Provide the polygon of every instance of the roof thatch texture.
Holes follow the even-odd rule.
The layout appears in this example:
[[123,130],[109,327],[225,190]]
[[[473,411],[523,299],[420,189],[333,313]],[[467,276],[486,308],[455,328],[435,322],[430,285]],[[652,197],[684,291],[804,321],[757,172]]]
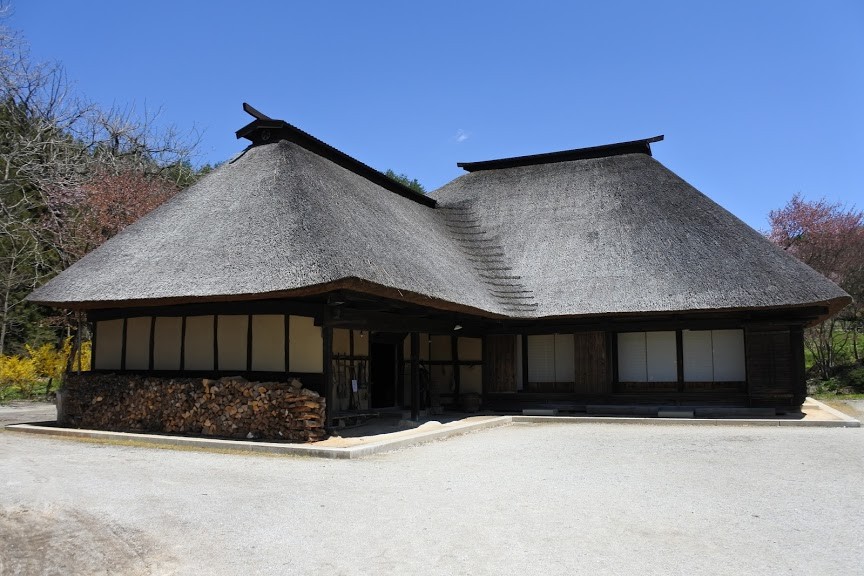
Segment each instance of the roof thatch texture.
[[770,242],[647,154],[627,154],[601,158],[473,172],[457,179],[433,193],[442,208],[456,204],[469,208],[478,216],[484,229],[499,240],[506,260],[537,300],[537,317],[691,310],[766,308],[819,304],[842,306],[849,298],[839,287]]
[[768,242],[762,236],[661,165],[647,153],[626,153],[613,156],[490,169],[483,166],[435,191],[436,209],[400,195],[292,142],[282,142],[252,146],[234,162],[225,165],[127,229],[29,296],[32,301],[67,307],[101,307],[299,295],[341,287],[350,279],[354,288],[447,309],[521,318],[827,305],[835,311],[849,299],[837,286]]
[[496,307],[456,243],[450,239],[442,222],[431,216],[432,209],[393,193],[356,174],[294,144],[285,141],[250,148],[233,163],[226,164],[129,227],[29,296],[32,301],[59,305],[96,307],[136,302],[185,301],[234,296],[266,296],[352,278],[389,288],[483,310]]

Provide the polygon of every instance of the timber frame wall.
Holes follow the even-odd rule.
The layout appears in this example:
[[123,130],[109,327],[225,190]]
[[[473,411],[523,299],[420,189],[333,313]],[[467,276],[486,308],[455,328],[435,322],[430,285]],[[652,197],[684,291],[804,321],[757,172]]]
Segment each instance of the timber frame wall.
[[[93,344],[90,369],[99,372],[123,372],[149,374],[165,377],[182,377],[218,378],[230,375],[239,375],[251,380],[266,381],[285,381],[292,378],[298,378],[304,386],[321,394],[325,393],[323,371],[292,370],[290,329],[292,316],[309,318],[319,325],[325,309],[322,305],[283,301],[253,302],[212,303],[177,306],[92,310],[88,312]],[[282,316],[284,328],[284,370],[253,370],[254,331],[252,318],[256,316]],[[246,323],[245,346],[245,366],[228,368],[220,367],[219,316],[243,317]],[[190,318],[210,318],[212,322],[212,334],[208,346],[212,346],[212,369],[188,369],[187,364],[187,327]],[[156,333],[156,318],[179,318],[181,323],[179,343],[179,366],[175,369],[160,370],[155,367]],[[129,353],[129,333],[128,326],[131,321],[146,318],[150,321],[148,360],[147,367],[130,368],[126,365]],[[99,323],[112,320],[121,321],[119,363],[116,368],[97,368],[100,357]]]
[[[410,405],[415,418],[421,408],[420,389],[421,364],[430,368],[450,366],[454,390],[440,394],[455,403],[465,391],[461,377],[463,368],[481,369],[483,404],[488,408],[513,410],[525,405],[549,403],[576,406],[587,403],[723,403],[736,405],[790,407],[802,404],[805,397],[803,327],[825,312],[822,308],[757,314],[671,315],[664,317],[636,317],[578,321],[493,321],[467,317],[456,318],[466,329],[444,334],[441,327],[454,325],[452,316],[437,320],[403,319],[396,315],[369,314],[367,323],[361,320],[367,315],[359,310],[350,310],[358,330],[406,334],[406,347],[398,346],[397,371],[403,405]],[[274,381],[297,377],[308,387],[328,397],[326,382],[333,382],[333,329],[353,327],[338,322],[331,307],[323,302],[279,301],[209,303],[178,306],[90,310],[88,321],[122,320],[125,326],[132,318],[151,318],[148,369],[128,370],[125,362],[127,355],[127,329],[123,330],[120,371],[148,373],[160,376],[218,377],[237,373],[251,380]],[[252,338],[247,335],[246,370],[220,370],[217,363],[212,370],[188,370],[182,362],[178,371],[154,371],[155,317],[179,317],[185,327],[187,317],[206,316],[248,316],[246,327],[252,333],[252,316],[283,314],[287,333],[290,315],[310,317],[321,330],[321,372],[265,372],[252,370]],[[679,349],[676,388],[659,391],[623,389],[617,379],[617,334],[621,332],[675,331],[679,341],[681,330],[717,330],[741,329],[745,336],[746,381],[734,390],[727,386],[714,390],[688,391],[682,386],[680,344]],[[521,356],[521,379],[524,388],[528,381],[528,336],[544,334],[572,334],[575,342],[576,379],[572,390],[541,391],[515,390],[517,356]],[[421,358],[421,332],[430,338],[449,338],[451,358]],[[462,359],[458,345],[461,338],[479,338],[482,342],[480,358]],[[285,367],[290,368],[289,334],[285,334]],[[218,326],[213,333],[214,358],[218,363]],[[98,333],[94,335],[93,363],[99,356]],[[328,417],[332,417],[335,406],[328,402]],[[375,330],[379,319],[386,317],[381,330]],[[516,335],[521,337],[520,349],[516,350]],[[185,334],[181,334],[181,347],[186,345]]]

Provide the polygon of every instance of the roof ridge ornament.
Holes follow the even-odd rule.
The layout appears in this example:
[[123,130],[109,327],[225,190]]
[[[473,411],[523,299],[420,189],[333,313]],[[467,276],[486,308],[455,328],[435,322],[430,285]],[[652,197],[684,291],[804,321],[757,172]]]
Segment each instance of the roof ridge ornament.
[[255,119],[235,132],[237,139],[244,138],[250,141],[252,146],[262,145],[285,140],[297,145],[342,167],[396,194],[429,207],[436,207],[435,198],[420,193],[391,178],[283,120],[269,117],[244,101],[243,110]]
[[549,164],[577,160],[600,158],[627,154],[640,153],[652,156],[650,144],[664,140],[664,135],[659,135],[650,138],[568,150],[537,154],[496,159],[486,161],[470,162],[458,162],[457,166],[469,172],[500,169],[543,164]]
[[255,118],[259,120],[273,120],[272,118],[267,116],[249,104],[244,101],[242,105],[244,111]]

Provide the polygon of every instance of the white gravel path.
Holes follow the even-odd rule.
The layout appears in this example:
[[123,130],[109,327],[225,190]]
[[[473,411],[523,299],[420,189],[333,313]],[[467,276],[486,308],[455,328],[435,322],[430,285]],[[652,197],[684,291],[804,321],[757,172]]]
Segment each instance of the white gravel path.
[[533,425],[517,424],[355,461],[233,455],[105,445],[0,432],[0,574],[686,574],[862,574],[864,563],[864,429],[753,428],[615,425]]

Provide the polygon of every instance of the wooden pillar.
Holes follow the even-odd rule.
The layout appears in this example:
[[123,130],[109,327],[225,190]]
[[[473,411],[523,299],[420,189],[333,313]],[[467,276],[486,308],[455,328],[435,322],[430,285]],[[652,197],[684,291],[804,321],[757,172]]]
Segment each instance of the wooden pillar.
[[789,336],[790,334],[791,358],[792,365],[790,371],[792,380],[793,398],[794,405],[804,404],[807,394],[804,344],[803,339],[803,328],[799,326],[795,326],[790,329]]
[[410,352],[411,356],[410,360],[411,372],[411,418],[415,421],[419,420],[420,392],[420,385],[419,348],[419,333],[415,332],[411,332],[410,337]]
[[451,357],[454,381],[454,404],[458,404],[461,392],[461,372],[459,363],[458,346],[458,336],[454,335],[451,335]]
[[396,377],[397,385],[396,398],[397,404],[400,408],[404,408],[406,404],[405,399],[405,365],[404,344],[404,340],[396,347],[397,361],[397,373]]
[[184,315],[181,320],[181,331],[180,354],[180,368],[179,368],[181,372],[185,370],[185,349],[186,333],[187,317]]
[[529,391],[529,377],[528,354],[528,334],[523,332],[521,336],[521,341],[522,363],[521,367],[522,371],[522,391]]
[[253,315],[247,315],[246,356],[246,368],[247,372],[252,372],[253,339]]
[[[76,343],[76,349],[74,353],[77,354],[77,372],[79,376],[82,371],[82,358],[83,354],[82,347],[82,330],[81,311],[76,313],[77,320]],[[151,353],[150,368],[152,371],[152,327],[151,330]]]
[[127,340],[127,318],[123,317],[122,328],[121,353],[120,371],[125,371],[126,369]]
[[684,392],[684,367],[683,344],[683,331],[679,329],[680,330],[676,330],[676,356],[677,378],[677,388],[679,392]]
[[325,399],[325,427],[331,426],[335,407],[335,395],[333,392],[334,387],[332,380],[332,351],[333,329],[328,321],[322,327],[323,349],[323,388],[322,392]]
[[97,334],[98,327],[98,322],[94,320],[92,321],[91,342],[91,347],[90,370],[92,371],[96,369],[96,359],[97,353],[98,333]]
[[148,368],[150,371],[154,370],[155,342],[155,334],[156,322],[157,318],[154,314],[151,318],[149,338],[149,351]]

